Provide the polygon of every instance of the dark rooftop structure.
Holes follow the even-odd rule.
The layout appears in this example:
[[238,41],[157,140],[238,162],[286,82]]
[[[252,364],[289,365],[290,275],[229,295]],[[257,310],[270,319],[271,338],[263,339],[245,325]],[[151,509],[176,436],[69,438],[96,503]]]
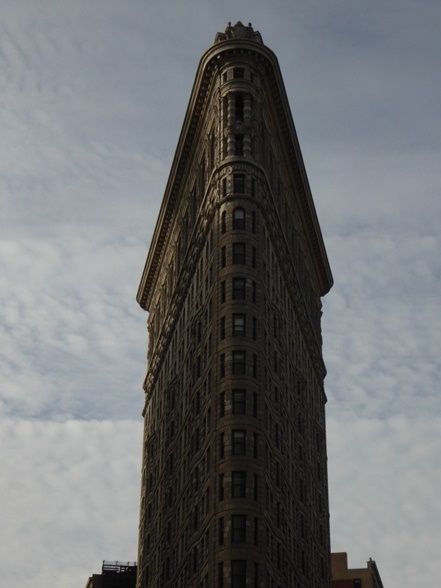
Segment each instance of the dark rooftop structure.
[[86,588],[135,588],[137,576],[137,566],[136,562],[130,562],[108,561],[103,561],[102,574],[93,574],[88,580],[86,584]]

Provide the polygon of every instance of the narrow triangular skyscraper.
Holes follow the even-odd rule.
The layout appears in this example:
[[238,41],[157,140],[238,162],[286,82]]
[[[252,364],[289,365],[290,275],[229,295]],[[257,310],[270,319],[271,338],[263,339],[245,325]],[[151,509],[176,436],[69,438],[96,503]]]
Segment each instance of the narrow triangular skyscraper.
[[148,370],[144,385],[146,397],[139,538],[138,588],[326,588],[330,586],[330,554],[324,380],[326,372],[322,357],[321,299],[332,287],[332,277],[277,58],[254,29],[239,22],[216,35],[215,42],[201,58],[138,293],[137,302],[148,312]]

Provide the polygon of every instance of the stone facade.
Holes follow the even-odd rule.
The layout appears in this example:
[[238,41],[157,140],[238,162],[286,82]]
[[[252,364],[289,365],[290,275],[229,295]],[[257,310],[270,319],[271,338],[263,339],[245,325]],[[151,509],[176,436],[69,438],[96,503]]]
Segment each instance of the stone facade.
[[138,586],[159,588],[330,587],[329,526],[325,421],[324,365],[321,346],[321,298],[332,287],[332,278],[277,58],[253,28],[239,23],[216,35],[215,43],[201,59],[136,300],[148,311],[148,370],[144,385],[146,397],[139,540]]

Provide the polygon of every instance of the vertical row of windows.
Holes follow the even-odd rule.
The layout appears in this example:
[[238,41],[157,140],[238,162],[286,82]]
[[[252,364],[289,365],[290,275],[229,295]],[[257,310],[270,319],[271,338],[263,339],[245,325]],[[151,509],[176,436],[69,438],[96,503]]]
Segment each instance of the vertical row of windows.
[[[234,230],[245,230],[251,227],[252,233],[256,233],[256,214],[253,210],[249,218],[244,208],[236,206],[231,215],[231,227],[229,227],[227,213],[223,212],[221,218],[221,232],[225,233],[230,228]],[[252,496],[256,501],[258,496],[258,476],[242,470],[232,470],[231,475],[231,498],[247,498],[247,476],[252,475]],[[256,267],[256,249],[243,242],[236,242],[231,245],[231,262],[235,265],[245,265],[251,261],[252,267]],[[247,336],[247,328],[252,331],[254,337],[257,333],[257,319],[251,316],[252,326],[247,325],[247,318],[245,313],[238,312],[231,315],[231,336],[242,337]],[[235,514],[231,518],[231,543],[245,543],[247,539],[247,515]],[[247,560],[231,560],[231,588],[245,588],[247,575]],[[247,433],[245,429],[236,428],[231,431],[231,455],[236,456],[245,456],[247,451]],[[231,391],[231,412],[235,415],[244,415],[247,411],[247,389],[234,387]],[[231,353],[231,375],[245,375],[247,371],[247,351],[234,349]],[[245,302],[247,295],[247,283],[245,277],[233,277],[232,282],[231,299]],[[244,95],[239,93],[234,97],[234,114],[236,123],[241,124],[244,119]],[[246,187],[246,174],[236,173],[233,177],[233,194],[244,194]],[[240,126],[234,136],[234,155],[244,156],[244,135]],[[225,543],[225,520],[222,516],[218,522],[219,545]],[[218,587],[225,588],[224,563],[218,565]],[[222,501],[225,496],[225,474],[219,474],[219,497]],[[219,413],[222,418],[225,414],[226,394],[222,391],[219,397]],[[225,458],[225,433],[219,433],[219,456]],[[220,283],[220,303],[226,303],[226,280]],[[220,335],[222,339],[226,337],[226,317],[220,317]],[[253,540],[257,544],[259,535],[258,526],[258,519],[254,517]],[[225,354],[222,354],[220,360],[220,371],[221,377],[225,376],[226,364]],[[235,68],[233,74],[235,79],[244,79],[245,72],[243,68]],[[253,455],[257,456],[258,433],[251,437]],[[224,246],[221,250],[221,267],[225,267],[227,262],[227,251]],[[254,567],[254,586],[258,587],[258,563]],[[253,414],[257,415],[257,394],[253,393]],[[256,284],[252,281],[252,301],[256,303]],[[256,375],[257,358],[253,355],[253,374]],[[223,183],[223,192],[226,196],[226,183]]]
[[[143,514],[140,543],[142,551],[141,561],[144,569],[148,568],[147,579],[150,574],[150,584],[161,585],[188,586],[190,577],[207,559],[209,542],[204,540],[195,547],[195,533],[204,526],[210,505],[208,479],[210,452],[205,443],[210,430],[211,391],[209,365],[212,353],[211,327],[212,323],[211,289],[213,284],[212,245],[211,231],[200,255],[179,316],[172,330],[172,338],[151,388],[151,401],[147,407],[144,482],[142,509]],[[158,331],[166,315],[157,311],[156,326]],[[179,568],[185,567],[185,572],[171,580]],[[203,375],[207,379],[196,386],[197,378]],[[170,293],[174,295],[173,283],[169,283]],[[183,374],[182,379],[175,379],[176,373]],[[160,298],[162,303],[166,300],[161,290]],[[184,528],[189,531],[183,534],[177,531]],[[195,353],[188,353],[191,345]],[[187,486],[186,480],[192,481]]]

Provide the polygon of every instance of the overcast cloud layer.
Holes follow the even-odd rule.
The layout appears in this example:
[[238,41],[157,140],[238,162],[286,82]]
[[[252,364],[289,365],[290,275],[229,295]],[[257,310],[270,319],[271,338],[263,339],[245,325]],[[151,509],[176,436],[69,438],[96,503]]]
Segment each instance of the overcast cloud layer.
[[279,58],[335,280],[334,288],[324,301],[324,349],[327,366],[328,432],[332,551],[348,551],[350,566],[362,567],[370,556],[376,560],[386,588],[438,585],[441,508],[440,293],[441,82],[439,74],[441,5],[438,0],[373,0],[368,3],[341,0],[209,2],[205,1],[113,0],[3,0],[0,10],[0,278],[0,439],[1,561],[4,584],[43,588],[49,583],[66,588],[82,587],[90,574],[99,572],[103,559],[136,560],[142,432],[141,413],[146,350],[145,316],[134,299],[199,59],[228,20],[251,22]]

